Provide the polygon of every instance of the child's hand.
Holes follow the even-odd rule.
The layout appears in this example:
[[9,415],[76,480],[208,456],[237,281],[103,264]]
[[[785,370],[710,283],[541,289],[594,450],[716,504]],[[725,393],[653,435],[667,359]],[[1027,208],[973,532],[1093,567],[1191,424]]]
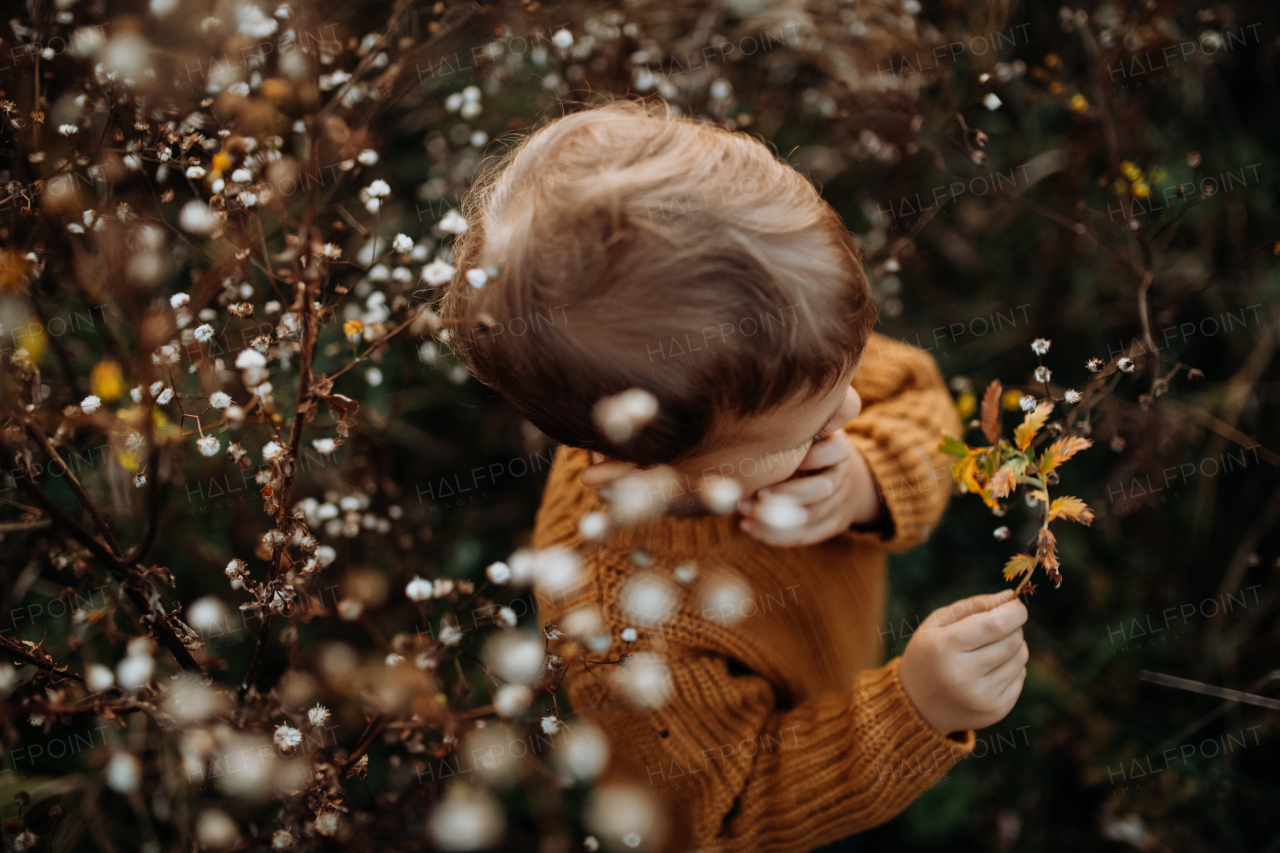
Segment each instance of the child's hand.
[[974,596],[933,612],[920,624],[902,656],[899,672],[903,687],[923,718],[942,734],[987,727],[1003,719],[1014,706],[1023,686],[1029,653],[1021,627],[1028,617],[1026,608],[1011,589],[1000,593]]
[[[821,542],[848,529],[850,525],[870,523],[880,516],[882,510],[875,481],[865,459],[849,440],[847,433],[841,429],[811,447],[794,475],[785,481],[766,488],[739,503],[738,508],[744,517],[740,526],[749,536],[771,545],[785,547],[801,546]],[[785,514],[787,522],[800,521],[787,527],[770,524],[776,517]],[[780,514],[777,509],[783,503],[788,504]]]

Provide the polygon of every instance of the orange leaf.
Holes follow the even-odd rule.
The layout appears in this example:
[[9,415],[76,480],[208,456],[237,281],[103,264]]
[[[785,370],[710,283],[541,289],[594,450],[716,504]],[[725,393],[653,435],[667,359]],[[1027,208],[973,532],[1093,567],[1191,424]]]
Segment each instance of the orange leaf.
[[1017,487],[1018,479],[1025,470],[1028,462],[1024,456],[1012,460],[999,468],[991,479],[990,484],[990,490],[993,497],[999,498],[1006,497]]
[[1025,450],[1031,443],[1038,431],[1043,427],[1054,407],[1052,402],[1041,402],[1034,411],[1027,413],[1023,423],[1016,428],[1014,435],[1015,444],[1019,450]]
[[1003,571],[1004,580],[1009,581],[1019,576],[1029,576],[1034,570],[1036,566],[1036,559],[1030,555],[1024,554],[1017,554],[1011,558],[1006,564]]
[[1041,457],[1040,470],[1043,475],[1056,468],[1079,452],[1092,446],[1092,440],[1078,437],[1065,437],[1054,441]]
[[985,392],[981,406],[981,419],[982,431],[990,443],[995,444],[999,435],[1000,402],[1002,394],[1002,386],[999,380],[993,380]]
[[1056,569],[1059,563],[1056,553],[1056,536],[1046,527],[1042,527],[1039,532],[1037,546],[1036,560],[1048,570]]
[[1094,518],[1094,512],[1081,499],[1070,496],[1064,496],[1053,500],[1049,510],[1048,521],[1052,521],[1057,518],[1063,518],[1089,526]]

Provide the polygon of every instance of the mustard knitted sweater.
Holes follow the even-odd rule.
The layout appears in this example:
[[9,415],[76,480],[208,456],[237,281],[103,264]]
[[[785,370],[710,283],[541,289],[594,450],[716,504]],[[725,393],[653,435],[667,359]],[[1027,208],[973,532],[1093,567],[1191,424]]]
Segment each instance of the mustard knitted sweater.
[[[973,748],[973,732],[943,736],[924,721],[905,692],[898,674],[899,657],[880,667],[886,592],[885,550],[906,550],[924,539],[938,521],[950,493],[949,461],[936,450],[941,433],[960,434],[955,407],[935,363],[926,353],[880,335],[873,335],[853,384],[863,399],[863,412],[844,428],[873,471],[894,529],[888,538],[853,530],[813,546],[775,549],[741,533],[737,515],[665,516],[611,532],[599,541],[584,540],[577,527],[584,513],[603,509],[598,496],[577,479],[589,462],[587,451],[563,448],[557,454],[535,523],[534,547],[571,546],[583,557],[587,581],[567,597],[539,599],[540,620],[555,622],[583,609],[599,611],[607,637],[585,658],[605,664],[572,664],[562,686],[577,713],[606,731],[612,754],[603,781],[631,782],[665,812],[665,851],[806,851],[885,822],[905,808]],[[573,654],[566,637],[552,643],[552,651]],[[622,636],[628,627],[637,631],[631,643]],[[665,665],[652,666],[655,652]]]

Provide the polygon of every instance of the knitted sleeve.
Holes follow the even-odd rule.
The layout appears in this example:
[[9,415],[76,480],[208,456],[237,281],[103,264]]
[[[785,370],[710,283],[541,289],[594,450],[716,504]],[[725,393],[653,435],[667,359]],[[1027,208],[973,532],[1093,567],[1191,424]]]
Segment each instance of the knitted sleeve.
[[574,707],[609,732],[612,751],[609,776],[640,782],[671,811],[670,830],[664,851],[757,851],[761,853],[800,853],[883,823],[896,815],[973,749],[973,732],[956,741],[940,734],[921,718],[900,683],[897,658],[880,668],[860,673],[850,690],[823,694],[784,708],[769,681],[737,665],[725,656],[684,648],[667,657],[674,683],[668,703],[648,711],[616,702],[604,681],[589,676],[574,679],[567,685]]
[[854,445],[866,458],[895,531],[883,546],[890,550],[904,551],[923,541],[941,518],[951,491],[950,461],[936,449],[942,434],[961,435],[961,425],[951,396],[934,360],[925,351],[879,334],[872,334],[853,384],[863,400],[863,411],[845,427]]

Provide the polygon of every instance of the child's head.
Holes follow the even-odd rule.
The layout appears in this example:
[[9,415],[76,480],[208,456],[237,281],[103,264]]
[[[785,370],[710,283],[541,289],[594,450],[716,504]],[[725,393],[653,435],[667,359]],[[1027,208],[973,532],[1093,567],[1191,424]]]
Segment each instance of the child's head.
[[[788,477],[804,454],[800,446],[837,414],[856,413],[856,395],[846,391],[875,319],[875,307],[855,248],[841,220],[808,181],[757,140],[634,103],[616,103],[564,116],[538,129],[486,173],[463,205],[469,228],[458,246],[455,275],[442,302],[451,342],[479,379],[504,395],[536,426],[555,440],[644,467],[669,463],[692,474],[711,466],[742,481],[749,491]],[[658,399],[658,414],[628,441],[614,445],[592,418],[598,400],[632,388],[646,389]],[[479,289],[468,283],[467,272],[480,267],[494,273]],[[771,453],[768,476],[751,472]]]

